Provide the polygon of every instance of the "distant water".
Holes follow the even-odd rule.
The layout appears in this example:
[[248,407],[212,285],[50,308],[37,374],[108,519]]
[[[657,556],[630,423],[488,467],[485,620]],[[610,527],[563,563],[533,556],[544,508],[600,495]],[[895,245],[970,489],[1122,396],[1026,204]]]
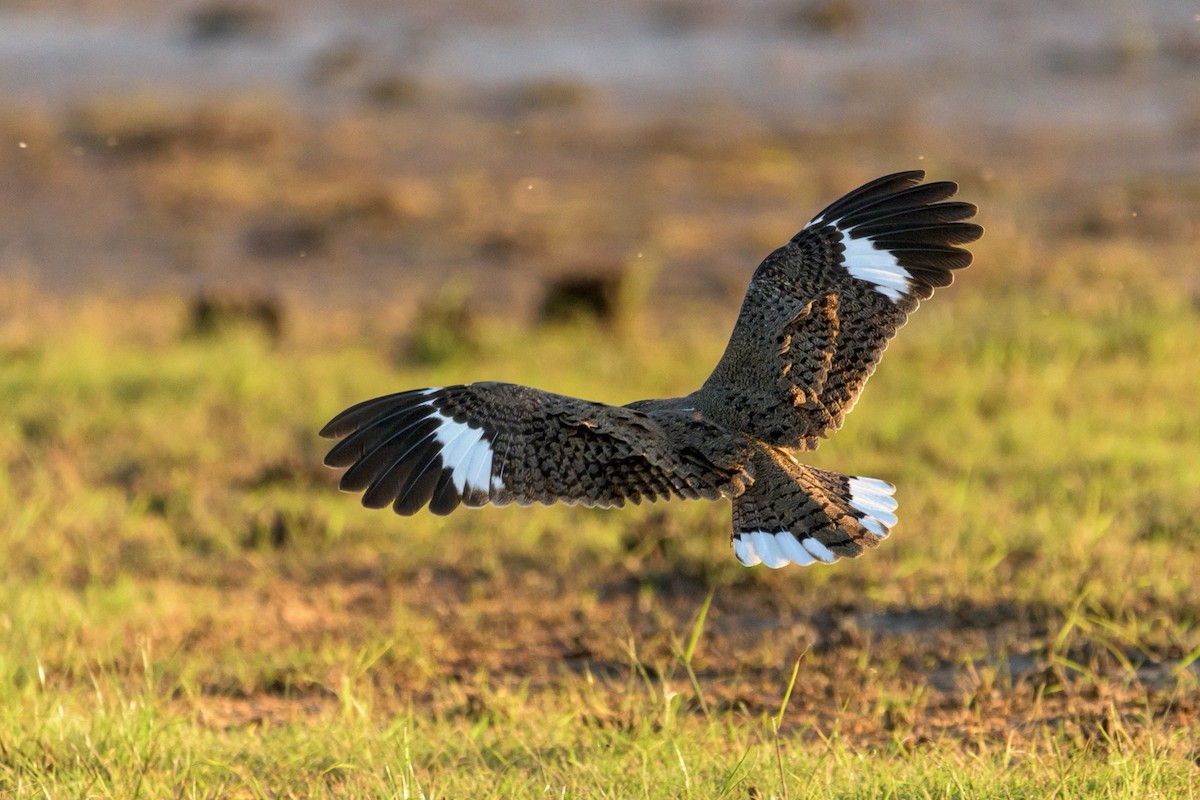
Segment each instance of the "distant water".
[[7,101],[56,103],[100,92],[148,91],[189,93],[266,90],[313,109],[329,107],[344,96],[313,79],[318,67],[340,52],[352,53],[363,70],[467,88],[486,88],[549,79],[572,81],[606,90],[622,108],[633,110],[700,96],[716,96],[785,118],[831,120],[895,114],[898,109],[940,121],[1002,126],[1110,126],[1115,132],[1164,131],[1195,124],[1200,86],[1200,3],[1187,0],[1060,0],[1056,2],[890,2],[870,0],[849,4],[859,15],[832,34],[795,20],[795,7],[745,0],[707,18],[672,20],[650,6],[611,6],[577,1],[554,3],[552,13],[526,13],[507,21],[445,14],[431,22],[411,8],[388,8],[377,13],[347,12],[336,4],[312,5],[269,20],[262,30],[196,41],[183,14],[140,21],[115,15],[102,21],[63,14],[0,12],[0,90]]

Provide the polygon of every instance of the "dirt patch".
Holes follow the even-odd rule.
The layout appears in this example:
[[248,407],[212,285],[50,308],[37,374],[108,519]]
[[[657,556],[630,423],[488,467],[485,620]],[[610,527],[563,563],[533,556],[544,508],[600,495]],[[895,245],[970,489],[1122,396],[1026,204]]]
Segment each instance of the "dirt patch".
[[[613,566],[595,582],[604,589],[593,597],[568,588],[566,578],[512,565],[502,578],[443,567],[390,578],[381,573],[352,580],[278,580],[261,589],[223,592],[221,607],[237,609],[237,626],[209,615],[176,639],[178,653],[236,651],[251,663],[275,653],[301,652],[335,640],[349,653],[377,650],[367,666],[350,654],[311,671],[266,671],[236,680],[218,673],[183,704],[201,724],[215,728],[270,725],[333,713],[354,697],[368,697],[375,714],[412,710],[440,718],[497,714],[496,697],[516,691],[535,696],[576,692],[584,679],[591,699],[579,712],[591,725],[633,725],[629,694],[682,693],[684,713],[774,714],[797,658],[801,664],[786,723],[793,735],[816,738],[838,732],[863,744],[912,746],[947,737],[971,746],[1032,741],[1051,728],[1091,746],[1108,747],[1149,727],[1161,729],[1196,727],[1200,696],[1195,670],[1179,662],[1143,663],[1134,670],[1086,642],[1061,654],[1047,651],[1046,638],[1059,622],[1052,611],[1002,604],[898,611],[845,604],[801,610],[779,602],[763,586],[712,586],[686,579],[664,592],[648,591],[645,576]],[[714,597],[689,679],[681,657],[696,615],[710,590]]]

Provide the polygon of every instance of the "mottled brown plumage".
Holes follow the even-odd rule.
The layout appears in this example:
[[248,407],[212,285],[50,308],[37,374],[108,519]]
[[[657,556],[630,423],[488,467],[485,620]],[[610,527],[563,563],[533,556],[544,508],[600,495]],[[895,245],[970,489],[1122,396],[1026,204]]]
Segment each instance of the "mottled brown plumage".
[[701,388],[684,398],[640,401],[616,407],[504,383],[480,383],[406,392],[363,402],[337,415],[320,434],[341,439],[326,456],[328,466],[347,467],[340,488],[363,493],[363,505],[411,515],[425,506],[442,515],[461,505],[563,502],[608,507],[668,497],[733,499],[733,545],[744,565],[831,562],[875,546],[895,523],[893,487],[881,481],[818,470],[795,459],[841,425],[894,335],[920,303],[972,260],[962,245],[978,239],[983,229],[967,221],[977,210],[968,203],[946,201],[958,188],[950,182],[922,184],[923,171],[889,175],[860,187],[829,206],[756,269],[725,354]]

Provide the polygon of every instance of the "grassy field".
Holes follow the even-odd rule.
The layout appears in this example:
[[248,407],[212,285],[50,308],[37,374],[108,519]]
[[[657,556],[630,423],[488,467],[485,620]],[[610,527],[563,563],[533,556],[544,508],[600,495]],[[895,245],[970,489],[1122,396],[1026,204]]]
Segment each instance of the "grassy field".
[[1200,583],[1200,336],[1193,247],[1114,234],[1044,242],[1002,223],[978,247],[979,263],[925,306],[897,340],[844,430],[812,457],[815,464],[896,482],[901,523],[881,549],[827,569],[745,570],[731,557],[728,504],[675,503],[606,512],[572,508],[497,509],[404,519],[361,509],[321,465],[320,424],[351,401],[401,388],[482,379],[507,379],[613,402],[686,391],[701,381],[722,349],[737,303],[706,303],[668,317],[635,304],[618,325],[533,326],[485,316],[460,329],[429,313],[415,321],[289,304],[278,337],[243,319],[192,331],[191,310],[181,299],[50,295],[13,283],[0,293],[0,697],[0,796],[291,797],[353,794],[402,797],[1194,797],[1200,773]]
[[[1200,186],[1194,164],[1200,118],[1167,102],[1191,78],[1200,50],[1189,15],[1159,32],[1143,20],[1088,12],[1079,50],[1052,30],[1023,70],[992,74],[954,18],[928,28],[935,71],[808,75],[808,55],[771,67],[822,88],[826,111],[774,102],[768,114],[711,91],[629,112],[602,88],[568,78],[462,88],[374,62],[373,36],[315,53],[303,104],[253,80],[232,96],[186,89],[91,95],[84,89],[0,108],[0,778],[0,798],[268,797],[1197,798],[1200,788]],[[974,265],[921,309],[894,343],[845,428],[811,456],[814,465],[895,482],[901,522],[880,549],[828,568],[742,569],[730,551],[728,503],[674,503],[604,512],[577,508],[486,509],[400,519],[338,492],[317,430],[350,402],[401,389],[491,378],[612,402],[686,393],[703,380],[723,348],[752,268],[830,199],[877,174],[916,167],[959,183],[987,230]],[[547,323],[547,296],[566,276],[591,278],[612,292],[610,314]],[[841,61],[891,19],[924,11],[836,1],[799,6],[861,14],[827,51]],[[739,13],[718,4],[638,3],[657,33]],[[78,3],[97,24],[120,8],[147,26],[206,4]],[[464,4],[536,34],[540,5]],[[985,92],[961,109],[943,88],[971,74]],[[978,36],[1030,25],[1017,8],[991,18]],[[754,42],[789,3],[747,14]],[[1057,108],[1048,100],[1073,85],[1084,102]],[[276,3],[275,26],[286,29],[291,7]]]

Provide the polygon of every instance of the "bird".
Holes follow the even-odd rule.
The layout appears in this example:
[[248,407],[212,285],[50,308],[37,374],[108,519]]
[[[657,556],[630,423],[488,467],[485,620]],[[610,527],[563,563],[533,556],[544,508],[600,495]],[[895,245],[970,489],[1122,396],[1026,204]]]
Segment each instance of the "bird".
[[959,187],[951,181],[926,182],[923,169],[889,174],[862,185],[826,207],[755,269],[724,354],[700,388],[683,397],[641,400],[617,407],[509,383],[485,382],[404,391],[360,402],[335,415],[319,434],[337,440],[323,459],[327,466],[344,469],[339,488],[362,495],[361,504],[410,516],[425,507],[438,516],[466,507],[564,503],[609,508],[673,497],[732,501],[732,551],[743,566],[832,563],[876,547],[897,523],[894,485],[879,479],[830,471],[803,464],[799,458],[841,427],[893,337],[919,305],[973,261],[965,245],[982,237],[975,204],[952,200]]

